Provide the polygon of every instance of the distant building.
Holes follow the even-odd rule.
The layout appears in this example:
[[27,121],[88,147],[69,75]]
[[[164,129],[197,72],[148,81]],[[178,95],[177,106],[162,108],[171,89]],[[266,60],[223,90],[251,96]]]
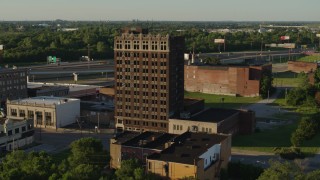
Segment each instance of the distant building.
[[67,93],[67,88],[69,89],[68,92],[68,93],[65,97],[71,98],[88,99],[96,98],[99,93],[100,86],[88,85],[73,84],[59,83],[46,83],[32,82],[28,82],[28,89],[42,89],[43,85],[45,87],[43,92],[46,92],[45,88],[46,90],[47,88],[48,94],[51,91],[59,94],[63,94]]
[[249,134],[253,133],[256,126],[255,114],[253,111],[245,110],[226,109],[216,108],[208,108],[188,117],[182,117],[174,119],[169,119],[169,133],[177,134],[181,134],[187,131],[196,132],[202,132],[212,134],[222,133],[229,134]]
[[204,65],[200,66],[192,65],[186,65],[184,74],[185,88],[186,91],[194,92],[198,92],[212,94],[230,95],[239,96],[260,96],[260,82],[262,75],[264,71],[271,71],[272,67],[269,63],[268,65],[256,66],[212,66]]
[[[244,109],[237,110],[235,109],[213,108],[205,108],[204,103],[204,99],[198,99],[184,98],[184,110],[179,116],[175,117],[169,119],[169,133],[176,134],[182,134],[188,131],[193,132],[201,132],[205,133],[214,134],[221,133],[234,135],[235,134],[250,134],[254,132],[256,125],[255,113],[252,111]],[[223,107],[223,104],[220,105]]]
[[26,69],[8,69],[0,68],[0,95],[1,107],[5,107],[4,106],[7,99],[11,100],[25,98],[27,97],[27,73]]
[[41,97],[36,97],[17,100],[7,101],[7,115],[12,117],[16,117],[29,118],[34,120],[35,127],[49,128],[54,129],[60,128],[76,122],[77,118],[79,118],[80,114],[80,99],[75,99],[58,97],[40,96]]
[[69,93],[69,87],[67,86],[48,86],[44,85],[40,87],[28,88],[28,97],[44,96],[48,96],[63,97],[68,95]]
[[146,171],[153,173],[169,179],[179,179],[187,177],[191,177],[197,179],[204,179],[213,180],[219,177],[221,168],[227,168],[228,163],[231,159],[231,137],[226,135],[222,135],[201,133],[193,133],[187,132],[175,138],[175,143],[159,153],[155,153],[147,157]]
[[16,117],[9,117],[5,118],[0,118],[0,153],[2,153],[8,151],[12,151],[13,149],[17,149],[26,145],[33,143],[34,139],[34,132],[33,121],[32,119],[28,119]]
[[109,102],[100,101],[96,102],[92,101],[81,101],[80,107],[81,107],[80,115],[81,119],[81,122],[88,122],[97,124],[99,126],[101,125],[106,126],[112,128],[114,128],[114,104]]
[[115,113],[116,127],[118,131],[128,130],[131,131],[157,131],[168,132],[168,119],[175,114],[179,114],[182,109],[184,92],[183,85],[183,67],[184,61],[183,54],[185,46],[184,37],[174,37],[167,35],[155,35],[149,34],[141,28],[126,28],[120,36],[115,37],[114,44],[115,74]]

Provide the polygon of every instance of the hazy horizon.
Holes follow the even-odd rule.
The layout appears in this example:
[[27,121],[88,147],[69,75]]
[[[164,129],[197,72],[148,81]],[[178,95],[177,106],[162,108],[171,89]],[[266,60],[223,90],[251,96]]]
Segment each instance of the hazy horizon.
[[222,2],[215,0],[200,0],[196,1],[192,0],[163,0],[159,1],[149,0],[139,0],[135,1],[125,0],[91,0],[93,1],[78,0],[74,2],[70,1],[56,0],[0,0],[0,21],[50,21],[58,19],[74,21],[129,21],[135,19],[143,21],[236,21],[255,21],[259,22],[264,21],[320,21],[320,13],[317,13],[320,2],[319,0],[310,0],[306,1],[296,0],[280,0],[282,1],[272,0],[267,1],[259,0],[226,0]]

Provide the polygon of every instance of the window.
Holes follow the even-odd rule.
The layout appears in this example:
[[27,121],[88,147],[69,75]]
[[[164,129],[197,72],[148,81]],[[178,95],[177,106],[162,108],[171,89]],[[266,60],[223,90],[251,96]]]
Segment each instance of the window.
[[54,125],[52,119],[51,112],[45,112],[45,119],[46,125],[53,126]]
[[33,119],[34,117],[34,112],[29,110],[28,111],[28,118],[29,118]]
[[24,125],[22,128],[22,132],[25,132],[26,131],[26,127]]
[[167,48],[166,43],[167,42],[161,42],[160,45],[160,50],[166,50],[166,46]]
[[21,117],[25,117],[25,110],[19,110],[19,116]]
[[125,41],[125,49],[131,49],[130,45],[130,41]]
[[11,136],[12,134],[12,130],[9,130],[8,132],[8,136]]
[[134,48],[135,50],[139,49],[139,41],[134,41]]
[[152,167],[152,163],[150,162],[148,162],[148,169],[151,169]]
[[18,134],[19,132],[19,128],[16,128],[15,130],[15,134]]
[[43,118],[42,112],[37,111],[36,114],[36,124],[42,125],[42,116]]
[[152,41],[151,44],[151,50],[157,50],[157,42],[156,41]]
[[144,41],[143,40],[142,45],[143,50],[148,50],[148,41]]
[[11,109],[11,115],[13,116],[17,116],[17,109]]

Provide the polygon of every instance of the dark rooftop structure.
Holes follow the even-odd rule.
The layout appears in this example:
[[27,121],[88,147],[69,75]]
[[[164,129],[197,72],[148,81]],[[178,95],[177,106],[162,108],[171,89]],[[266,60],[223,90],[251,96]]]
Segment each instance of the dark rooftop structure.
[[126,131],[115,138],[117,140],[116,144],[121,144],[124,146],[138,147],[152,149],[158,149],[162,150],[165,149],[166,145],[164,145],[168,142],[172,142],[174,138],[178,136],[178,135],[171,134],[158,132],[152,132],[148,131],[141,133],[134,132],[130,132]]
[[234,109],[230,109],[214,108],[208,108],[198,113],[193,116],[191,116],[190,120],[193,121],[211,122],[219,122],[225,120],[225,119],[238,113],[239,113],[239,111]]
[[116,144],[122,144],[131,139],[141,134],[138,132],[124,131],[126,132],[120,133],[113,138],[116,140]]
[[183,134],[182,134],[175,139],[174,141],[175,143],[171,146],[160,153],[155,153],[149,156],[148,155],[148,159],[155,160],[159,160],[164,161],[181,163],[186,164],[191,164],[193,165],[200,155],[201,155],[207,151],[207,149],[211,147],[216,144],[219,144],[229,136],[225,135],[212,134],[200,133],[195,133],[187,132]]
[[146,29],[144,29],[140,27],[124,27],[126,28],[122,28],[121,32],[123,33],[127,33],[140,34],[140,33],[144,34],[148,34],[148,30]]
[[189,106],[198,102],[204,99],[189,98],[186,98],[185,96],[184,101],[184,106]]

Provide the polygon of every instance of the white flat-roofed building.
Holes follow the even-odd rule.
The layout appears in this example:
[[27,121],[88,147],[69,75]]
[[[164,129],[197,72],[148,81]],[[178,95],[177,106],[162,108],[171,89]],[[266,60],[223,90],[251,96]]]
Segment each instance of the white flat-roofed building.
[[33,119],[29,119],[14,117],[8,117],[6,118],[0,118],[0,153],[1,153],[14,150],[29,144],[33,143],[34,139]]
[[58,97],[44,96],[37,97],[23,99],[10,101],[9,99],[7,102],[7,115],[14,117],[21,117],[30,118],[34,120],[34,126],[37,127],[56,129],[62,127],[75,123],[77,119],[80,115],[80,100],[78,99]]

